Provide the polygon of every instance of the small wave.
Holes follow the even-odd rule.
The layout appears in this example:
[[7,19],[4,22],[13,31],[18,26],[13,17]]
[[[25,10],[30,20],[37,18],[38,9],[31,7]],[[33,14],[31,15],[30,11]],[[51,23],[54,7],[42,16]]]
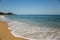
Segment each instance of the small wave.
[[34,26],[24,23],[15,21],[11,23],[10,21],[10,25],[8,22],[8,24],[13,31],[10,32],[17,37],[22,37],[27,39],[38,40],[57,40],[58,36],[60,39],[60,33],[59,29],[50,28],[42,27]]
[[12,21],[10,19],[6,17],[8,15],[3,16],[5,15],[0,15],[0,20],[7,22]]
[[[11,33],[12,34],[16,37],[25,38],[25,39],[34,40],[59,40],[60,38],[60,29],[56,29],[52,28],[42,27],[38,26],[25,23],[12,20],[9,20],[5,19],[4,21],[7,20],[5,21],[9,21],[7,22],[9,27],[7,28],[10,30],[12,30]],[[1,19],[3,20],[3,18]],[[4,18],[5,18],[5,17],[4,16]]]

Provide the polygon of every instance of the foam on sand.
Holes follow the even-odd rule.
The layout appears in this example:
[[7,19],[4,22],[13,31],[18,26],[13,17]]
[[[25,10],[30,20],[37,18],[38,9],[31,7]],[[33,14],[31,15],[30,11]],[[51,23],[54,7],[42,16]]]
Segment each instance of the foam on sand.
[[0,16],[0,20],[5,18],[5,16],[1,15]]
[[15,21],[14,22],[10,23],[12,22],[8,23],[9,26],[10,24],[10,26],[13,31],[11,31],[12,34],[17,37],[22,37],[27,39],[36,40],[55,40],[60,39],[60,29],[49,28],[43,27],[33,26],[28,24]]
[[43,27],[38,26],[25,23],[16,21],[10,20],[11,21],[7,22],[9,27],[7,28],[10,30],[12,30],[11,33],[13,35],[16,37],[25,38],[25,39],[34,40],[60,40],[60,29],[51,28]]
[[8,16],[6,15],[0,15],[0,20],[8,22],[10,20],[4,16]]

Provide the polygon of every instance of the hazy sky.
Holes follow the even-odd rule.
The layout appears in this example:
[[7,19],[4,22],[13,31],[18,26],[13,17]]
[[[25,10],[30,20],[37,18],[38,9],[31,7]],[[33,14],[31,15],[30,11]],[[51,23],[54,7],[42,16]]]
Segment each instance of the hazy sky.
[[60,14],[60,0],[0,0],[0,12],[12,12],[16,14]]

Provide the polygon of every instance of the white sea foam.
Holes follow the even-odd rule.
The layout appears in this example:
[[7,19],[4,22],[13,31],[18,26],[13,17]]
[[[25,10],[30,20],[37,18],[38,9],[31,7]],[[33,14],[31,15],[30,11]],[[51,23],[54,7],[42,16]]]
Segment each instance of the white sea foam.
[[10,32],[17,37],[22,37],[27,39],[38,40],[56,40],[60,38],[60,30],[59,29],[49,28],[42,27],[34,26],[28,24],[15,21],[13,22],[11,24],[11,22],[7,24],[12,28],[10,29],[14,30]]
[[16,21],[11,20],[11,21],[8,22],[8,27],[9,25],[8,29],[13,31],[10,32],[16,37],[19,37],[31,40],[60,40],[60,29],[56,29],[52,28],[42,27],[38,26],[25,23]]
[[12,21],[6,17],[4,17],[8,15],[3,16],[5,15],[0,15],[0,20],[7,22]]
[[1,15],[0,16],[0,20],[6,20],[5,16]]

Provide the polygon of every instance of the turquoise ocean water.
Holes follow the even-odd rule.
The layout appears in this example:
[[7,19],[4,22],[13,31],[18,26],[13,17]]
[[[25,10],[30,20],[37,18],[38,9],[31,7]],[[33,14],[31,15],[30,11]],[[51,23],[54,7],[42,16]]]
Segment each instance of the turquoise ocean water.
[[60,15],[16,15],[12,16],[8,16],[9,19],[10,17],[10,19],[23,22],[28,23],[39,26],[51,27],[56,28],[60,28]]
[[9,16],[5,16],[1,18],[0,16],[0,20],[1,19],[7,22],[8,26],[9,26],[8,29],[11,30],[12,30],[11,33],[13,35],[16,37],[18,37],[22,38],[20,37],[25,38],[31,40],[60,40],[60,15],[13,15]]

